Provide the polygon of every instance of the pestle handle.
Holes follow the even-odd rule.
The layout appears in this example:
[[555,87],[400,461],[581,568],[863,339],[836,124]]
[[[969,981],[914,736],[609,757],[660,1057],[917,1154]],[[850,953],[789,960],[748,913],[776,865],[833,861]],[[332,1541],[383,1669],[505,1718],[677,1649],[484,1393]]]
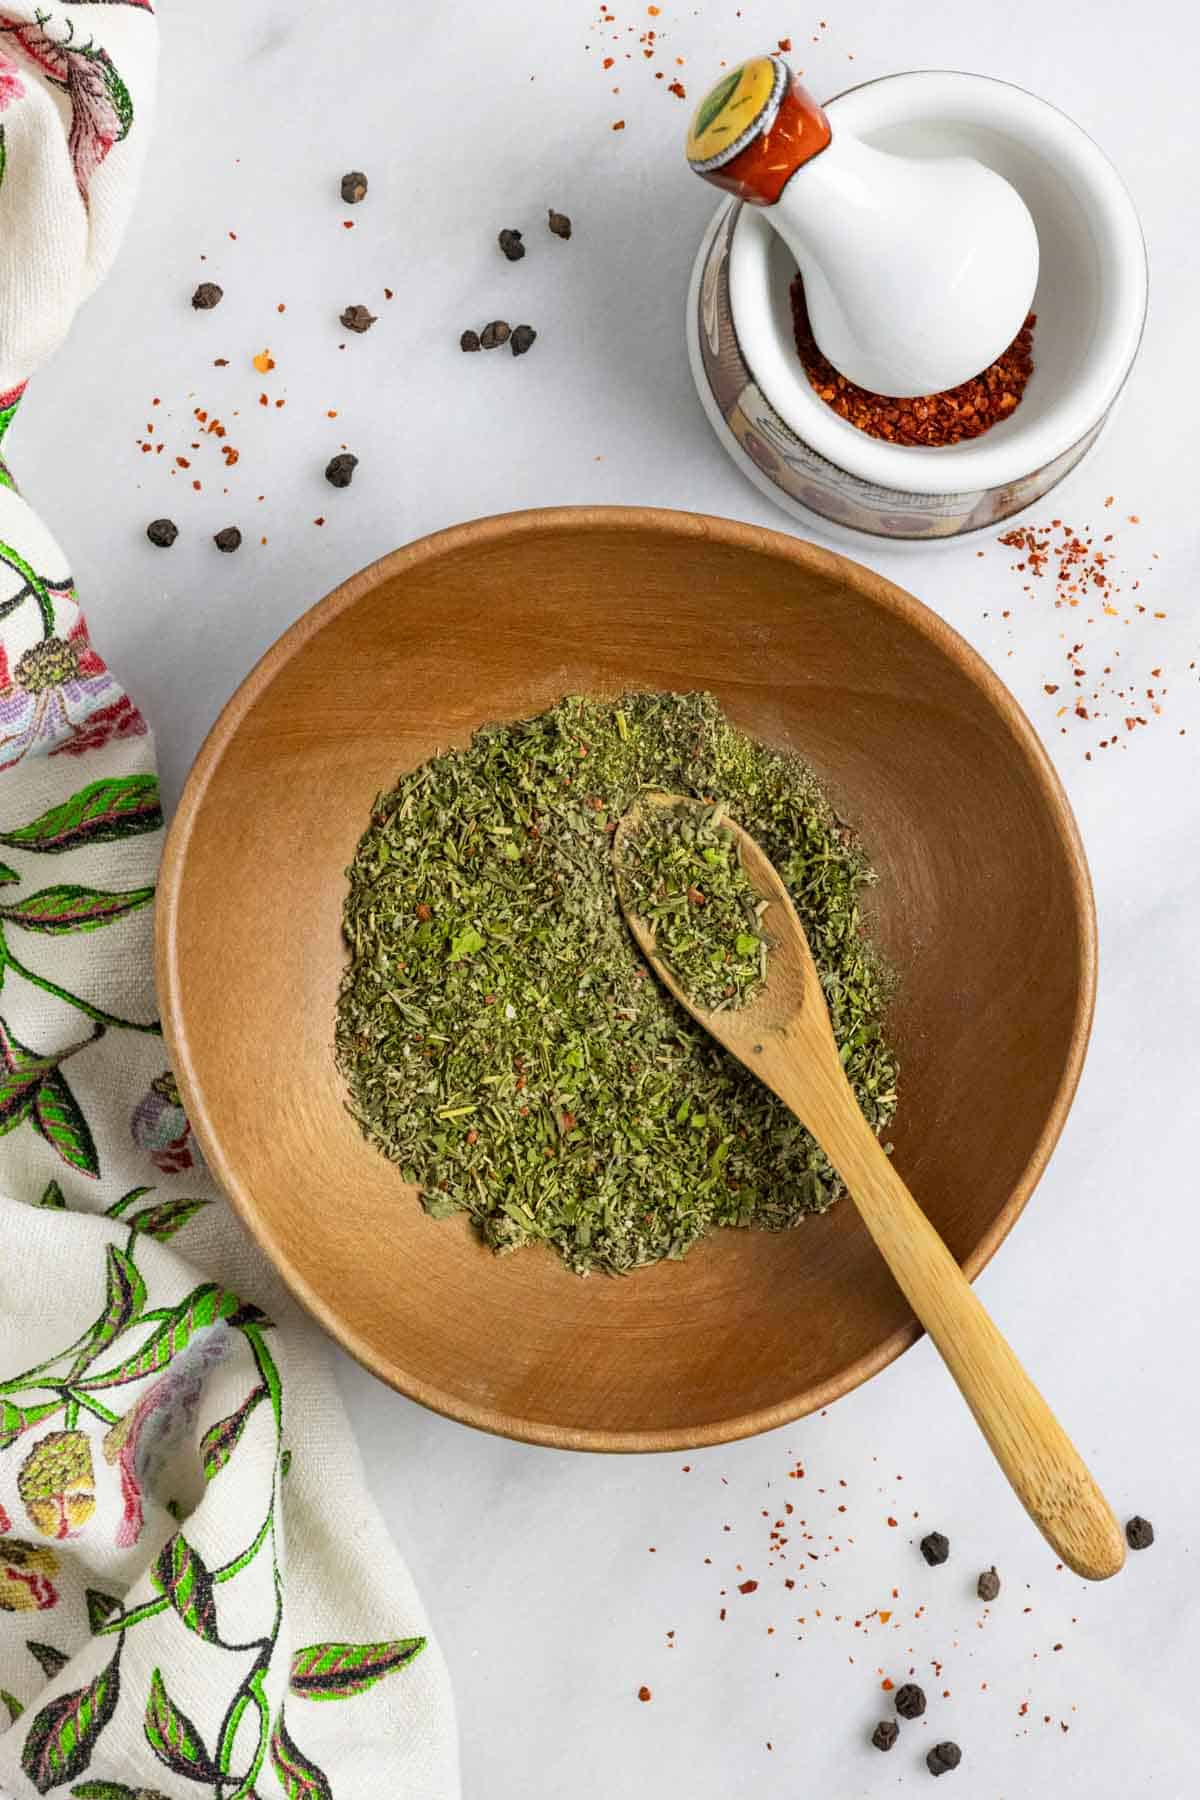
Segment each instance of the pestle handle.
[[780,57],[766,56],[751,59],[722,77],[699,103],[688,133],[686,156],[691,168],[712,184],[732,192],[744,201],[761,206],[774,205],[794,171],[826,148],[833,137],[826,114]]

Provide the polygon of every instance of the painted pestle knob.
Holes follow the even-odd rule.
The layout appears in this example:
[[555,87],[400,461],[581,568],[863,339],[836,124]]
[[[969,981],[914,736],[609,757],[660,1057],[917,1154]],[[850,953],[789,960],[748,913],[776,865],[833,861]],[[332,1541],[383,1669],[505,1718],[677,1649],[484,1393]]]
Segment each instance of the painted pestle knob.
[[1030,310],[1038,275],[1038,241],[1032,217],[1016,190],[994,171],[968,157],[915,158],[881,151],[838,129],[778,56],[754,58],[727,74],[701,101],[690,127],[686,152],[690,166],[705,179],[760,207],[792,251],[802,273],[813,336],[826,357],[847,378],[870,391],[900,398],[941,392],[979,374],[1011,344]]

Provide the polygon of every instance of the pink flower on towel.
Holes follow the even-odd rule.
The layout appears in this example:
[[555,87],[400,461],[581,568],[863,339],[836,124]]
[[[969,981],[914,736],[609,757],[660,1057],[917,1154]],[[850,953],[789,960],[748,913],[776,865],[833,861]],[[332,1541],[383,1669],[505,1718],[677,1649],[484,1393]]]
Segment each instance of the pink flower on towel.
[[83,618],[77,620],[66,639],[53,635],[33,645],[20,656],[11,672],[4,648],[0,644],[0,770],[12,766],[32,750],[77,753],[100,746],[114,736],[142,735],[147,730],[142,716],[119,688],[103,660],[91,645]]
[[16,65],[4,55],[0,54],[0,111],[24,95],[25,89]]

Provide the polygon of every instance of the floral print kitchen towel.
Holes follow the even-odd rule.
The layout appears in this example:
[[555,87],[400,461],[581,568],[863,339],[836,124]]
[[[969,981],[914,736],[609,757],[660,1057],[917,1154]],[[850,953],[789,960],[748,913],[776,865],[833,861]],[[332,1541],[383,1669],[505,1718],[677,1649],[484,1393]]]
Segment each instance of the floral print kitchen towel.
[[[164,1052],[152,977],[152,913],[163,822],[148,726],[92,644],[62,552],[19,495],[0,460],[0,1786],[9,1797],[68,1793],[80,1800],[451,1800],[458,1790],[454,1720],[445,1672],[411,1581],[371,1504],[316,1336],[238,1228],[206,1173]],[[0,1],[0,440],[15,413],[27,376],[63,337],[75,308],[109,264],[132,200],[153,81],[155,24],[148,0]]]

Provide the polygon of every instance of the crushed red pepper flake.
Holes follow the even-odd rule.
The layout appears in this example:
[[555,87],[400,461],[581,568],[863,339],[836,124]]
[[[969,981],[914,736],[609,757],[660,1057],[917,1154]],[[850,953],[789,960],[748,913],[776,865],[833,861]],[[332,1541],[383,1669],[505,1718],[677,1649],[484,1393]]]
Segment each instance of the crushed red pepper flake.
[[926,447],[948,446],[980,436],[1017,409],[1033,369],[1032,345],[1037,316],[1031,313],[1009,347],[989,367],[970,380],[941,393],[910,398],[884,396],[862,388],[840,373],[821,351],[813,335],[806,302],[802,275],[798,273],[791,284],[791,301],[796,349],[812,389],[834,412],[867,435],[899,444]]

